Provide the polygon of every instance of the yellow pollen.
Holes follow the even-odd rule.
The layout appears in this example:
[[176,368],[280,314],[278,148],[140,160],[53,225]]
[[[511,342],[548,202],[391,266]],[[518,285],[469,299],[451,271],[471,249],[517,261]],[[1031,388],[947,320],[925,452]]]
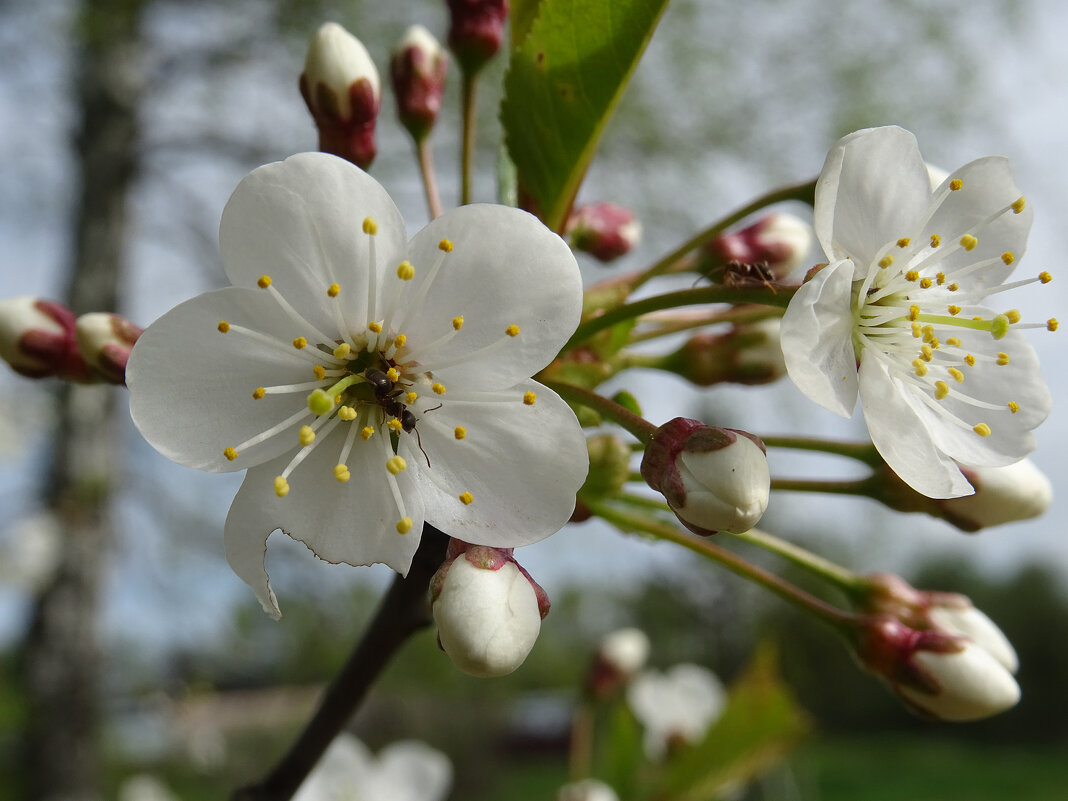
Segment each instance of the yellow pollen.
[[406,340],[406,336],[402,334],[398,334],[395,338],[393,344],[395,348],[399,349],[405,346]]
[[333,283],[327,288],[327,293],[329,297],[334,298],[338,296],[340,292],[340,287],[338,283]]
[[1021,196],[1015,201],[1010,205],[1014,213],[1019,214],[1024,210],[1026,203],[1025,197]]
[[960,241],[961,246],[967,251],[971,251],[977,246],[978,242],[977,238],[969,234],[965,234]]
[[537,397],[534,392],[526,392],[523,397],[523,403],[526,405],[531,406],[535,404]]
[[921,288],[926,289],[930,288],[932,286],[933,282],[931,278],[926,277],[920,280],[920,284]]
[[923,326],[923,338],[925,342],[929,342],[934,336],[934,327],[929,324]]
[[348,355],[351,350],[351,346],[347,343],[342,343],[333,350],[333,355],[338,358],[343,358]]
[[879,268],[887,268],[893,264],[894,262],[893,256],[891,254],[887,254],[878,262]]
[[387,370],[386,374],[390,381],[395,383],[399,380],[400,376],[399,372],[396,368],[392,367]]
[[1019,322],[1021,318],[1021,314],[1018,309],[1013,309],[1005,312],[1005,316],[1007,317],[1010,324],[1014,324]]
[[1010,358],[1008,353],[1003,352],[999,352],[997,355],[996,364],[999,366],[1007,366],[1010,362]]
[[377,235],[378,225],[375,219],[371,217],[367,217],[363,220],[362,229],[365,234],[372,235]]
[[334,476],[339,482],[344,483],[350,481],[351,475],[349,469],[346,464],[339,464],[334,467],[333,472]]
[[965,354],[964,361],[970,366],[974,366],[975,362],[975,357],[971,354]]
[[365,426],[360,432],[360,436],[362,440],[367,441],[372,437],[374,433],[374,429],[369,426]]
[[299,431],[299,440],[301,445],[304,446],[310,445],[316,439],[316,433],[309,425],[303,425]]
[[949,393],[949,386],[943,381],[939,380],[935,382],[935,388],[934,395],[936,399],[941,400],[947,397]]
[[473,495],[469,492],[465,491],[457,497],[465,505],[470,505],[473,501]]
[[368,323],[367,329],[376,334],[381,333],[383,327],[377,322],[373,321]]
[[343,421],[349,422],[353,420],[357,417],[357,413],[354,407],[345,405],[340,407],[338,411],[338,417]]
[[287,496],[289,492],[289,486],[287,480],[281,476],[277,476],[274,480],[273,484],[275,493],[278,498],[283,498]]
[[933,350],[931,346],[925,343],[921,348],[921,357],[923,360],[928,362],[932,360],[933,356]]
[[335,405],[340,404],[341,401],[343,396],[339,393],[340,394],[335,395],[333,399],[333,404]]
[[238,457],[238,452],[232,447],[228,447],[224,449],[223,454],[228,461],[233,461]]
[[1059,327],[1059,321],[1055,318],[1051,318],[1047,321],[1046,326],[1048,331],[1053,332],[1057,331]]
[[909,306],[909,319],[913,321],[918,320],[919,315],[921,311],[920,307],[915,304]]
[[404,517],[396,523],[396,531],[400,534],[407,534],[411,529],[413,525],[413,522],[410,517]]
[[936,350],[940,348],[941,343],[936,337],[932,337],[929,341],[929,344],[931,348]]
[[432,391],[436,394],[441,395],[445,394],[446,390],[445,386],[439,382],[437,382],[432,385]]
[[326,372],[324,367],[320,365],[316,365],[313,367],[313,371],[317,379],[321,380],[325,379]]
[[1041,283],[1046,284],[1052,281],[1052,276],[1048,271],[1044,271],[1039,274],[1039,279]]
[[1009,401],[1007,405],[1010,410],[1012,414],[1016,414],[1019,410],[1019,406],[1017,402],[1013,401]]
[[467,433],[465,428],[462,426],[456,426],[454,429],[454,436],[456,440],[461,440],[465,438]]
[[985,423],[979,423],[973,427],[973,431],[979,435],[983,437],[989,437],[991,434],[991,430],[989,426]]
[[961,306],[952,305],[948,305],[948,310],[951,315],[955,315],[959,314],[962,310]]
[[463,315],[459,315],[452,319],[452,327],[458,331],[462,329],[464,323],[464,319]]
[[918,322],[912,322],[912,336],[916,338],[921,338],[922,325]]
[[450,239],[445,238],[441,240],[438,244],[438,248],[443,252],[448,253],[452,251],[454,246]]
[[387,460],[386,465],[386,470],[395,476],[406,469],[406,461],[400,455],[394,455]]
[[1007,251],[1001,255],[1001,259],[1005,265],[1011,265],[1015,260],[1015,255],[1011,252]]
[[907,247],[910,243],[910,239],[906,237],[898,239],[896,243],[897,247],[902,248]]
[[517,336],[520,332],[520,328],[516,325],[512,324],[506,328],[505,332],[509,337],[513,337]]
[[905,277],[906,281],[914,282],[919,279],[919,272],[913,269],[906,272]]
[[405,260],[400,263],[397,268],[397,276],[400,280],[409,281],[413,279],[415,274],[415,270],[413,266],[409,261]]
[[391,418],[387,423],[387,425],[393,432],[397,432],[402,431],[403,425],[399,419],[395,418]]
[[938,234],[933,234],[930,238],[930,244],[932,248],[936,248],[940,246],[941,242],[941,238]]
[[914,368],[915,372],[918,377],[925,377],[929,369],[921,357],[913,360],[912,364]]
[[950,187],[951,191],[959,191],[962,187],[962,179],[955,179],[950,182]]
[[226,320],[221,320],[218,324],[217,328],[220,333],[227,333],[230,329],[230,325]]
[[952,292],[955,292],[959,290],[959,285],[955,282],[948,285],[947,289]]
[[959,369],[954,367],[950,367],[947,372],[954,378],[957,383],[962,383],[964,380],[964,375]]
[[418,398],[418,393],[414,392],[408,392],[405,396],[405,403],[409,405],[413,404]]
[[943,272],[939,272],[936,274],[937,284],[940,286],[944,284],[946,280],[945,274]]
[[960,339],[956,337],[949,337],[946,341],[947,345],[959,347],[962,344]]
[[266,392],[265,387],[258,387],[252,394],[253,398],[257,400],[261,399],[265,396]]
[[261,288],[265,289],[272,284],[272,280],[269,275],[263,274],[257,281],[257,285]]
[[305,337],[296,337],[292,342],[293,347],[300,350],[306,347],[308,343]]

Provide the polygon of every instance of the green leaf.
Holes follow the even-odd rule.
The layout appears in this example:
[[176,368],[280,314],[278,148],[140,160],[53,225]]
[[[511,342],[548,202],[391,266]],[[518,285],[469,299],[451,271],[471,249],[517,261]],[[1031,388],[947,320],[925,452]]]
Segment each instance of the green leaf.
[[538,214],[551,229],[559,230],[581,182],[601,134],[645,48],[668,0],[528,0],[520,4],[521,17],[512,30],[529,25],[529,31],[513,54],[505,81],[501,115],[507,146],[518,169],[520,190],[529,198]]
[[512,0],[509,7],[509,14],[511,22],[511,49],[514,51],[519,49],[526,37],[537,15],[541,0]]

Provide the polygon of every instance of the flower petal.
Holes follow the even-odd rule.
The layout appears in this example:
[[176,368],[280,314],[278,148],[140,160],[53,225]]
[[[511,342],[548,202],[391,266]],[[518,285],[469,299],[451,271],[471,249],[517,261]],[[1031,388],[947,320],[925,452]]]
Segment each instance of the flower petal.
[[336,282],[340,288],[339,298],[352,333],[362,331],[367,322],[370,238],[361,228],[367,216],[378,222],[374,243],[377,271],[376,288],[382,287],[382,276],[394,269],[403,256],[406,236],[403,219],[384,187],[360,169],[336,156],[320,153],[304,153],[258,168],[241,181],[225,207],[220,226],[220,247],[227,275],[235,286],[254,287],[262,274],[269,274],[282,295],[311,323],[329,332],[336,330],[326,290]]
[[366,795],[371,798],[396,801],[442,801],[448,794],[453,774],[451,762],[443,753],[419,741],[403,740],[392,743],[380,751],[378,757],[378,769],[373,783],[377,787]]
[[818,238],[830,261],[852,258],[857,264],[857,278],[865,275],[879,248],[909,234],[919,223],[931,197],[928,174],[914,136],[900,127],[891,126],[858,131],[840,139],[829,153],[815,189],[814,226]]
[[782,319],[781,342],[788,373],[795,384],[806,396],[828,409],[844,417],[851,416],[857,397],[857,367],[852,341],[853,322],[851,300],[854,265],[852,261],[844,260],[827,265],[799,288],[790,303]]
[[[431,463],[429,480],[421,482],[427,520],[449,535],[474,544],[508,547],[530,544],[557,532],[568,520],[575,506],[575,496],[589,469],[584,435],[572,410],[553,391],[529,379],[505,391],[516,401],[489,400],[447,404],[440,410],[424,414],[418,425],[422,444]],[[526,392],[536,393],[536,403],[527,405],[521,400]],[[466,505],[457,499],[463,492],[470,492],[474,501]],[[457,425],[465,427],[465,436],[458,440],[453,432]]]
[[907,484],[921,494],[934,498],[957,497],[972,494],[974,490],[954,462],[937,448],[925,423],[914,407],[918,403],[890,375],[876,353],[869,348],[862,353],[859,371],[860,397],[865,420],[873,443],[890,468]]
[[[409,247],[409,259],[422,274],[441,256],[437,243],[447,238],[453,245],[426,296],[426,302],[410,309],[398,327],[415,349],[413,356],[444,381],[490,389],[504,389],[544,368],[556,355],[579,324],[582,298],[581,278],[575,258],[563,240],[528,213],[513,208],[490,205],[465,205],[436,219],[414,237]],[[464,316],[463,328],[457,335],[422,358],[416,349],[451,332],[453,317]],[[506,338],[505,331],[511,324],[520,327],[518,336]],[[501,343],[500,348],[478,355],[481,349]],[[440,371],[433,365],[455,363]]]
[[[233,471],[253,466],[293,448],[296,443],[283,434],[248,449],[232,462],[223,457],[224,448],[238,445],[296,413],[304,404],[304,395],[269,395],[256,401],[251,394],[259,387],[312,381],[312,363],[284,346],[300,333],[293,321],[277,314],[277,306],[267,293],[257,289],[227,288],[199,295],[177,306],[147,328],[133,348],[126,370],[132,420],[147,440],[167,458],[189,467],[218,472]],[[278,341],[277,349],[233,330],[223,335],[217,328],[222,320],[258,331]]]

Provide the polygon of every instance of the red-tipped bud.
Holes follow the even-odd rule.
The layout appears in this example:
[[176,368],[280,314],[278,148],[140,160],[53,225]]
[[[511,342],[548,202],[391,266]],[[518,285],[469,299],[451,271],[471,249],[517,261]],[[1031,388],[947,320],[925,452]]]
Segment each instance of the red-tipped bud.
[[450,27],[448,37],[448,45],[455,55],[464,73],[471,74],[482,68],[499,50],[502,42],[508,9],[507,0],[447,0],[450,13]]
[[607,263],[627,253],[641,241],[641,224],[629,209],[610,202],[601,202],[580,207],[572,211],[566,223],[565,234],[571,247],[590,254],[600,261]]
[[433,35],[424,26],[414,25],[407,30],[391,59],[391,80],[397,103],[399,120],[418,143],[427,136],[434,125],[441,108],[448,62],[448,56]]
[[311,41],[299,85],[301,93],[319,131],[319,150],[340,156],[366,170],[376,155],[375,128],[380,102],[380,80],[378,72],[366,49],[361,42],[336,23],[327,23],[321,26]]
[[511,549],[477,546],[452,540],[445,562],[430,582],[430,597],[440,645],[457,667],[468,674],[485,677],[507,675],[520,666],[532,648],[539,634],[541,621],[549,612],[549,599],[544,591],[515,560]]
[[90,378],[88,370],[77,349],[74,337],[75,317],[69,309],[56,303],[26,296],[0,300],[0,356],[17,372],[26,377],[37,378],[53,376],[76,381],[86,381]]
[[695,420],[676,418],[659,428],[647,447],[641,465],[641,474],[649,486],[663,494],[668,504],[684,524],[693,532],[704,536],[721,530],[736,533],[747,531],[759,521],[767,507],[770,490],[770,473],[763,443],[756,437],[744,431],[707,426]]
[[650,649],[649,638],[639,629],[631,627],[617,630],[605,636],[602,640],[593,661],[587,680],[587,688],[592,695],[600,698],[609,697],[619,691],[646,663]]
[[78,350],[85,362],[94,373],[109,383],[124,385],[126,364],[133,346],[144,330],[118,315],[109,313],[90,313],[78,317],[75,324],[75,338]]
[[[765,279],[781,280],[795,270],[809,255],[813,240],[813,231],[808,223],[790,214],[772,213],[743,229],[721,235],[709,242],[700,255],[699,271],[716,279],[721,278],[731,264],[756,266],[766,271]],[[731,276],[736,280],[742,276]]]
[[780,343],[781,319],[770,318],[756,322],[735,324],[727,333],[715,334],[702,332],[694,335],[678,350],[661,358],[657,367],[675,373],[699,386],[708,386],[726,382],[747,385],[756,385],[774,382],[787,373]]

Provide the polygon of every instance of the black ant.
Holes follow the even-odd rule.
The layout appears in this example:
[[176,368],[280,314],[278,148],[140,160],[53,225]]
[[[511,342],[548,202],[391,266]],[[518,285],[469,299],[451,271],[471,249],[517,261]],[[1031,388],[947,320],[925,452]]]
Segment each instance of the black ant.
[[[362,375],[371,386],[375,396],[376,401],[386,414],[400,421],[402,430],[407,433],[415,433],[419,447],[430,468],[430,460],[421,444],[421,437],[416,427],[418,419],[397,397],[405,390],[394,383],[385,372],[374,368],[367,368]],[[436,408],[440,408],[440,404]]]

